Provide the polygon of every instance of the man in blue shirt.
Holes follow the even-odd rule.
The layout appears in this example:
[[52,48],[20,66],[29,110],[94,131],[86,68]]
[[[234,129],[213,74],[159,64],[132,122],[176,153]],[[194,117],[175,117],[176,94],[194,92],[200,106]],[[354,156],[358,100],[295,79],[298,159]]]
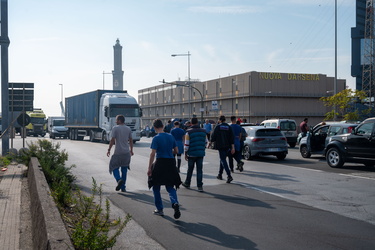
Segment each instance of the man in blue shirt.
[[[153,187],[154,200],[156,209],[153,214],[162,216],[164,215],[163,208],[163,204],[160,191],[161,185],[165,185],[167,191],[174,210],[174,218],[177,219],[181,216],[177,194],[174,186],[178,187],[182,183],[178,171],[177,171],[175,159],[173,154],[178,154],[178,149],[174,138],[171,134],[163,132],[163,123],[159,118],[153,121],[153,126],[158,134],[153,139],[151,145],[151,150],[147,175],[149,176],[149,187]],[[154,161],[156,155],[156,161]]]
[[237,164],[237,169],[241,172],[243,171],[243,167],[244,163],[241,159],[241,147],[240,143],[241,133],[241,126],[236,123],[236,118],[235,116],[231,116],[231,126],[234,136],[234,140],[235,152],[234,154],[230,154],[228,155],[229,161],[229,166],[232,172],[234,172],[233,159],[233,158],[236,160]]
[[180,172],[181,160],[181,156],[184,152],[184,144],[185,132],[184,130],[180,128],[180,124],[179,121],[175,121],[174,124],[174,128],[170,131],[171,135],[175,138],[178,149],[177,158],[177,166],[178,172]]
[[212,132],[212,124],[208,122],[210,121],[207,119],[205,121],[204,127],[205,131],[206,129],[207,139],[210,140],[211,130]]

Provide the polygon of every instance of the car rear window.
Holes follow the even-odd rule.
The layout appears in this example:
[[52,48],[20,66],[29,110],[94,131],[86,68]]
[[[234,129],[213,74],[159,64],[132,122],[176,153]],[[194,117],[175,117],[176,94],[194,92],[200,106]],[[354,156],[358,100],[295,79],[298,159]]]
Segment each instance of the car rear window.
[[296,126],[295,122],[289,121],[283,121],[281,122],[280,123],[280,130],[296,130]]
[[283,136],[280,130],[270,129],[261,129],[256,131],[255,135],[260,137],[265,136]]

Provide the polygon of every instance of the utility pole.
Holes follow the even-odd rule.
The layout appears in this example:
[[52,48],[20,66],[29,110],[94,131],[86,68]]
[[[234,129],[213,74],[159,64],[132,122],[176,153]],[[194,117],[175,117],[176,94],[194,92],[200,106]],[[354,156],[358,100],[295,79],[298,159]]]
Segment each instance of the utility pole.
[[[2,107],[2,126],[4,132],[9,126],[9,74],[8,53],[8,49],[10,41],[8,35],[8,4],[7,0],[1,0],[1,34],[0,38],[1,54],[1,95],[2,103],[1,101]],[[9,153],[9,129],[2,135],[2,155],[4,156]]]

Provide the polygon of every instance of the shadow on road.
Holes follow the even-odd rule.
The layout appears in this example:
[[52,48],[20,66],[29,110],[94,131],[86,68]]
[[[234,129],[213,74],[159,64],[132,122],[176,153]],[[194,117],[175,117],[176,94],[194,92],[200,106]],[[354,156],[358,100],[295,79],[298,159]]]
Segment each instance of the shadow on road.
[[[244,237],[238,235],[228,234],[225,233],[217,227],[206,223],[192,223],[181,221],[177,221],[174,226],[183,233],[201,240],[209,242],[218,246],[230,249],[244,249],[244,246],[246,246],[246,249],[257,249],[255,243],[248,239]],[[170,218],[171,222],[174,219]]]

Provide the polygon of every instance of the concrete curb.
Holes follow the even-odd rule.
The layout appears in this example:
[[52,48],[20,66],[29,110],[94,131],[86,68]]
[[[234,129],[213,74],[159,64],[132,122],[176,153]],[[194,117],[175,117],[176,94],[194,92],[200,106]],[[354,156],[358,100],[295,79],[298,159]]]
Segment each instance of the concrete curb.
[[37,158],[33,157],[30,161],[28,171],[28,180],[31,202],[32,232],[33,230],[33,249],[74,249],[73,245],[54,201],[50,194],[50,190]]

